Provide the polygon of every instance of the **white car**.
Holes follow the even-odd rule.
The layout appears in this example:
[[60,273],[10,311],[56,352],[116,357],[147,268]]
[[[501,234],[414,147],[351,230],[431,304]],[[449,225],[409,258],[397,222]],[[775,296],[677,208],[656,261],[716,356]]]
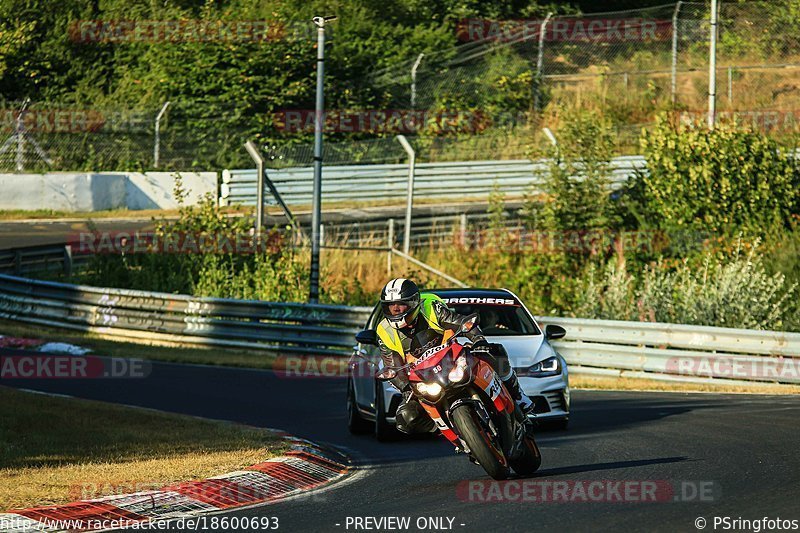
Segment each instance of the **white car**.
[[[479,312],[479,326],[489,342],[502,344],[517,375],[522,389],[534,402],[533,416],[537,421],[565,429],[568,425],[570,406],[570,395],[567,363],[554,349],[547,340],[562,338],[566,332],[561,326],[550,325],[543,331],[533,316],[517,296],[507,289],[442,289],[427,291],[442,298],[453,311],[464,315]],[[377,346],[360,342],[354,348],[354,353],[350,360],[347,387],[347,404],[348,426],[353,434],[374,432],[379,441],[397,437],[394,415],[401,400],[401,393],[390,383],[377,381],[373,375],[383,366]],[[374,331],[382,318],[380,305],[376,305],[364,329]]]

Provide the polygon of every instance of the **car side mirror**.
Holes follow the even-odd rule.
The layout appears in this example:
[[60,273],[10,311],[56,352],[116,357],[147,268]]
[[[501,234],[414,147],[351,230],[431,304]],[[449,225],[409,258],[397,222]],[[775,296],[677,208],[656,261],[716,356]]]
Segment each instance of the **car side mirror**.
[[563,338],[566,334],[566,330],[562,326],[550,324],[546,326],[545,331],[545,338],[549,340],[553,340]]
[[377,336],[375,330],[368,329],[360,332],[355,336],[356,341],[361,344],[376,345],[377,347]]

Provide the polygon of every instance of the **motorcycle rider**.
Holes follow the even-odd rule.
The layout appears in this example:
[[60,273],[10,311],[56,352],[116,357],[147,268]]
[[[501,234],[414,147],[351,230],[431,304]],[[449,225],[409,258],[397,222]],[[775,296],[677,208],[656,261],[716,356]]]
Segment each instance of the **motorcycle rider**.
[[[467,318],[448,309],[442,299],[432,293],[421,296],[417,285],[412,281],[401,277],[388,282],[382,290],[380,301],[384,317],[377,326],[378,345],[384,365],[398,367],[405,364],[405,354],[416,357],[429,348],[442,343],[444,329],[458,330]],[[488,343],[477,325],[464,335],[472,342],[471,353],[485,360],[492,366],[511,395],[526,415],[533,408],[533,401],[521,391],[515,372],[511,367],[502,345]],[[407,372],[403,370],[390,382],[403,393],[403,399],[396,411],[396,428],[405,433],[419,433],[436,431],[435,424],[412,394]]]

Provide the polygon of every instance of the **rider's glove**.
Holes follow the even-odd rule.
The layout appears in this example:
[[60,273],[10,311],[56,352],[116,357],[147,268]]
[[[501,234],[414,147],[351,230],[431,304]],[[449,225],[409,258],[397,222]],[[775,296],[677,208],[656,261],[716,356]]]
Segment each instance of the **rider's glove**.
[[485,340],[481,339],[483,340],[479,340],[472,344],[471,352],[476,355],[491,355],[491,349],[489,343]]

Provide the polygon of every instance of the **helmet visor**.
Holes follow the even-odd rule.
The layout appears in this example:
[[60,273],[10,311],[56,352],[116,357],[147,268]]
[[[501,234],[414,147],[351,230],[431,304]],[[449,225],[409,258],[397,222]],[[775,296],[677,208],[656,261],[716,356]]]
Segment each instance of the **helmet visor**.
[[414,312],[419,307],[419,295],[415,295],[408,298],[388,301],[384,300],[381,300],[381,306],[384,316],[388,318],[401,318],[410,312]]

